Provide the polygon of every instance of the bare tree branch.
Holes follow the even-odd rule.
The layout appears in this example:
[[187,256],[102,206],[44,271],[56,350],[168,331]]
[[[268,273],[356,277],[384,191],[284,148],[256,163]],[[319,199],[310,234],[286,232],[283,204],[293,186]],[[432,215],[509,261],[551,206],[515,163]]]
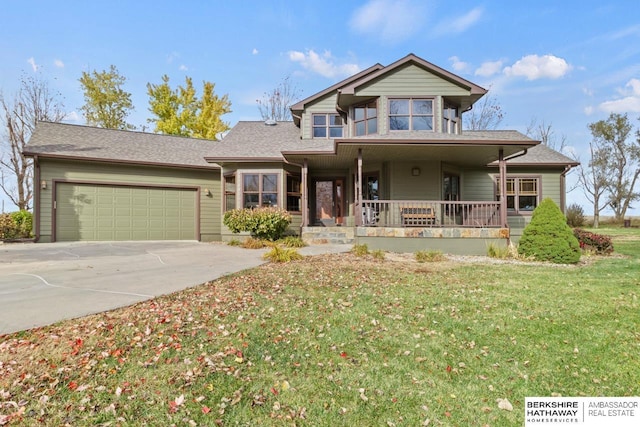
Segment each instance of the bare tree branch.
[[288,121],[292,119],[291,115],[290,108],[294,101],[300,97],[300,92],[297,87],[291,84],[290,76],[286,76],[283,80],[277,87],[268,92],[265,92],[261,100],[256,100],[262,119],[265,120]]
[[37,121],[60,122],[65,116],[63,104],[59,99],[60,93],[51,93],[48,83],[37,76],[22,76],[20,88],[11,101],[0,94],[0,122],[4,131],[0,143],[0,188],[15,205],[21,210],[28,210],[33,196],[33,181],[32,160],[25,158],[22,154],[29,139],[35,128]]

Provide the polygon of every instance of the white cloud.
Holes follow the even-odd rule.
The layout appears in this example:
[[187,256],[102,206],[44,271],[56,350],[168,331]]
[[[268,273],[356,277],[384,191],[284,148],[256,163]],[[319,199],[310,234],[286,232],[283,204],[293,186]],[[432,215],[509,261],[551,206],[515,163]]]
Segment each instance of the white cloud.
[[523,76],[530,80],[535,80],[543,78],[557,79],[567,74],[572,68],[564,59],[551,55],[537,56],[539,55],[527,55],[514,63],[512,66],[505,67],[503,71],[506,76]]
[[487,77],[500,73],[503,65],[503,61],[499,60],[497,61],[489,61],[482,63],[480,67],[475,70],[474,74],[478,76]]
[[420,30],[423,25],[427,12],[424,1],[412,0],[371,0],[354,12],[349,23],[351,30],[363,34],[376,37],[386,43],[396,43],[407,39]]
[[188,69],[188,67],[186,65],[182,64],[179,66],[179,70],[182,71],[187,71]]
[[72,111],[72,112],[67,113],[64,118],[65,121],[70,122],[78,123],[81,122],[81,117],[76,111]]
[[622,113],[631,112],[635,113],[640,112],[640,79],[634,79],[629,80],[623,89],[619,89],[618,91],[623,97],[619,99],[602,102],[599,106],[600,110],[611,113]]
[[453,34],[458,34],[464,32],[480,20],[484,10],[480,7],[476,7],[464,15],[456,18],[442,21],[434,28],[434,34],[438,35]]
[[585,115],[590,116],[592,113],[593,115],[594,110],[593,106],[588,106],[584,108],[584,111]]
[[341,64],[336,64],[335,60],[332,56],[330,51],[325,51],[321,56],[313,50],[308,50],[306,53],[295,51],[288,52],[289,59],[293,62],[297,62],[301,64],[303,68],[329,78],[340,76],[349,76],[355,74],[360,71],[360,67],[356,64],[349,63]]
[[254,48],[252,51],[253,56],[254,55],[257,55],[259,53],[258,49]]
[[58,68],[64,68],[65,65],[63,61],[59,59],[55,59],[54,61],[54,65]]
[[469,64],[460,60],[457,56],[453,56],[448,58],[451,61],[453,70],[459,73],[467,71],[469,68]]
[[36,72],[37,71],[39,67],[36,63],[34,57],[30,57],[27,61],[31,66],[34,72]]

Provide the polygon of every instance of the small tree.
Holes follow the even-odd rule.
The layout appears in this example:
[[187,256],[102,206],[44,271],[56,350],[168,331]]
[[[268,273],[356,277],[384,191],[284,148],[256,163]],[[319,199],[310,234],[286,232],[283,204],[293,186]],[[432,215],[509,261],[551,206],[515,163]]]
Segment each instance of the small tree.
[[126,118],[133,109],[130,93],[123,90],[121,86],[125,83],[126,78],[120,74],[115,66],[111,65],[109,71],[104,70],[100,72],[94,70],[92,73],[84,72],[79,80],[81,84],[85,100],[85,104],[81,109],[84,113],[85,118],[88,124],[99,127],[111,129],[132,130],[136,127],[126,122]]
[[601,203],[606,190],[606,185],[608,177],[608,173],[606,159],[607,154],[605,150],[599,147],[593,141],[589,143],[590,158],[585,166],[577,157],[575,160],[581,163],[578,169],[578,182],[586,198],[592,203],[593,209],[593,228],[599,228],[599,218],[600,212],[608,206],[608,203]]
[[579,261],[581,253],[579,242],[574,235],[572,230],[567,224],[566,219],[556,204],[549,198],[545,198],[534,211],[530,222],[525,228],[518,247],[518,251],[521,255],[539,260],[562,264],[573,264]]
[[300,92],[295,85],[294,87],[290,80],[290,76],[286,76],[283,80],[277,87],[268,92],[265,92],[261,100],[256,100],[262,119],[267,120],[286,121],[291,120],[291,113],[290,108],[296,99],[300,97]]

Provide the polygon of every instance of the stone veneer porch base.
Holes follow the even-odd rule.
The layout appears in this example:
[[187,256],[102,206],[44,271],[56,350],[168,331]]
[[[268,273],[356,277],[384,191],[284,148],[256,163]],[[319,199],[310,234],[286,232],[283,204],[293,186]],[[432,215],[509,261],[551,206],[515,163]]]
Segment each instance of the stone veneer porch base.
[[422,250],[434,250],[457,255],[486,255],[489,245],[505,248],[509,243],[510,230],[506,228],[444,228],[432,227],[400,228],[378,227],[356,227],[355,240],[357,244],[366,244],[370,250],[381,250],[404,253],[414,252]]

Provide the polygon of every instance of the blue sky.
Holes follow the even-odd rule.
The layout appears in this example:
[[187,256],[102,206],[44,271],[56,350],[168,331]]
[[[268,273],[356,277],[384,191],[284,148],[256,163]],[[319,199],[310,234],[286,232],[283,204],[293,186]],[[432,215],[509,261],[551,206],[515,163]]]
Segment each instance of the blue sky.
[[[538,1],[533,2],[412,0],[326,1],[100,1],[40,1],[4,2],[0,14],[0,90],[9,98],[17,89],[21,75],[39,73],[63,96],[70,123],[85,123],[79,111],[84,102],[78,80],[83,71],[106,70],[112,63],[127,79],[124,89],[130,92],[136,109],[128,121],[140,127],[149,116],[146,83],[160,83],[162,75],[167,74],[173,87],[184,82],[185,76],[191,76],[199,88],[204,80],[215,82],[217,95],[229,94],[233,112],[224,117],[233,126],[237,121],[261,119],[255,101],[289,75],[303,99],[362,69],[377,63],[387,65],[411,52],[490,90],[505,114],[501,128],[525,131],[533,119],[552,125],[557,137],[565,136],[568,146],[586,160],[586,147],[590,137],[587,124],[607,117],[610,112],[627,112],[635,127],[640,115],[640,13],[634,1]],[[592,211],[579,190],[569,193],[569,200],[583,204],[587,213]]]

